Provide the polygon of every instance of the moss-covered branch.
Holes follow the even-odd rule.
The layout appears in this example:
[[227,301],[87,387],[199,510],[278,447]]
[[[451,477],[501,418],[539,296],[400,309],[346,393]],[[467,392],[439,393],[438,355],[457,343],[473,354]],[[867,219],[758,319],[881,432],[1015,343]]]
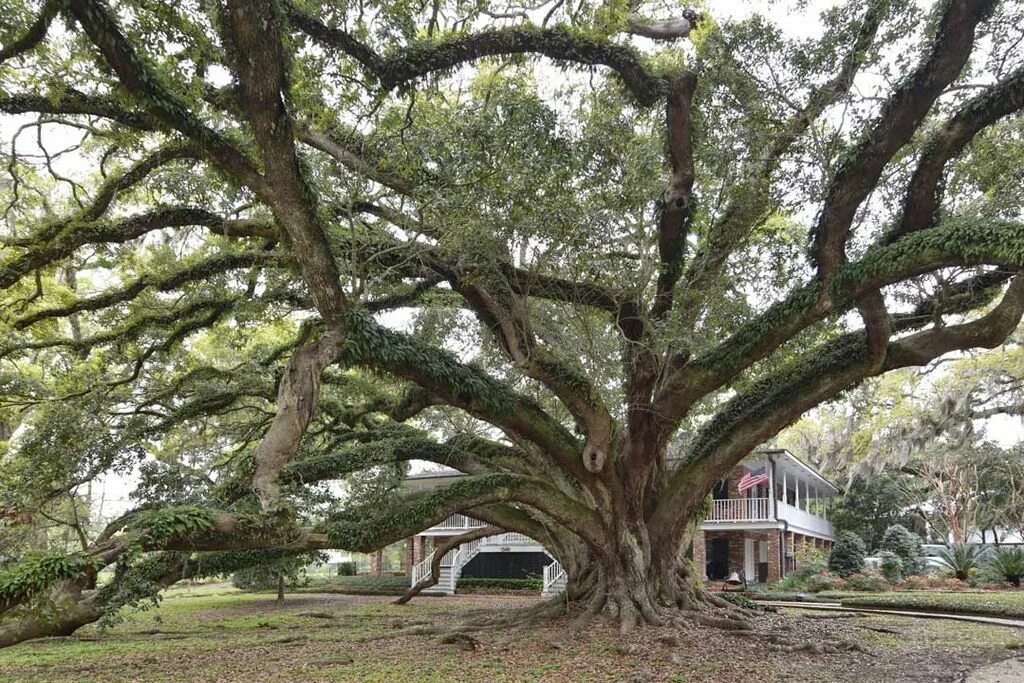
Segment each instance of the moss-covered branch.
[[202,226],[215,233],[233,237],[253,237],[276,238],[276,229],[267,224],[249,220],[228,220],[215,213],[203,209],[191,207],[167,207],[153,210],[118,221],[71,221],[62,225],[59,232],[44,228],[39,240],[32,239],[23,253],[0,264],[0,289],[10,287],[32,271],[49,265],[69,256],[84,245],[124,243],[156,230],[194,226]]
[[840,315],[851,309],[867,293],[921,274],[952,266],[997,265],[1013,270],[1024,267],[1024,233],[1016,222],[959,216],[936,228],[909,234],[890,244],[878,244],[871,248],[857,262],[845,264],[827,287],[818,278],[796,288],[787,299],[772,306],[762,314],[747,321],[731,336],[710,352],[694,359],[673,374],[660,390],[657,399],[658,413],[677,421],[693,403],[737,376],[812,324],[831,316]]
[[948,0],[940,4],[938,22],[926,57],[919,65],[895,90],[883,106],[875,122],[863,135],[860,141],[841,161],[829,185],[822,210],[813,231],[812,256],[821,275],[827,281],[839,270],[845,258],[845,247],[856,211],[878,183],[884,169],[895,154],[907,144],[925,119],[934,102],[961,73],[973,50],[976,26],[990,16],[998,2],[994,0]]
[[15,329],[23,329],[42,320],[67,317],[82,312],[100,310],[133,300],[148,289],[160,292],[168,292],[186,284],[203,280],[214,275],[237,269],[253,267],[266,267],[280,264],[284,257],[278,252],[259,251],[220,255],[205,259],[166,275],[145,275],[129,283],[122,288],[101,294],[82,298],[63,306],[39,310],[14,320]]

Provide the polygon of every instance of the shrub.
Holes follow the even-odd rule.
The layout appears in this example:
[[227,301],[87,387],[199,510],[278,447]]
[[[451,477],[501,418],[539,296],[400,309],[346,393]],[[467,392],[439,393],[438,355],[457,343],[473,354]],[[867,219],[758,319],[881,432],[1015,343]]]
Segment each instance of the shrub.
[[960,543],[942,549],[937,556],[940,562],[953,572],[955,578],[961,581],[967,581],[973,569],[977,569],[984,551],[977,546]]
[[828,557],[824,550],[807,544],[804,544],[797,547],[795,554],[796,573],[805,578],[821,574],[828,569]]
[[887,550],[883,550],[878,554],[881,561],[880,569],[886,580],[892,583],[899,581],[903,578],[904,568],[903,560],[897,553]]
[[540,591],[543,586],[543,580],[540,578],[484,578],[466,577],[460,579],[458,583],[458,590],[469,589],[502,590],[513,590]]
[[924,571],[924,552],[920,537],[910,531],[900,524],[895,524],[888,527],[884,535],[880,546],[880,550],[891,552],[900,558],[902,565],[902,571],[908,574],[918,574]]
[[345,562],[340,562],[337,567],[337,575],[342,576],[357,576],[357,563],[353,561],[347,561]]
[[927,589],[931,586],[929,577],[914,574],[906,576],[903,583],[903,587],[909,590],[922,590]]
[[1020,587],[1021,583],[1021,579],[1024,574],[1024,549],[1018,548],[1000,550],[994,554],[989,563],[990,567],[1002,578],[1011,584],[1015,587]]
[[888,591],[891,587],[889,583],[881,573],[876,570],[868,569],[850,575],[846,580],[848,589],[856,591],[873,592],[881,592]]
[[863,540],[853,532],[844,531],[839,536],[832,548],[828,561],[828,569],[842,577],[846,578],[857,572],[862,568],[867,551]]
[[808,592],[815,593],[831,590],[842,590],[847,587],[847,582],[842,578],[826,572],[808,577],[804,582],[805,588]]

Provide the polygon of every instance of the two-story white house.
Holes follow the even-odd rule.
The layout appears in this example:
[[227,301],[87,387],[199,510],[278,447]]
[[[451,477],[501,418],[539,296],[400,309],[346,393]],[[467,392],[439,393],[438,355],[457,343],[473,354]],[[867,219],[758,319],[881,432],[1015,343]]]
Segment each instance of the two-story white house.
[[[692,552],[695,565],[709,581],[724,580],[733,572],[740,573],[750,582],[773,582],[795,568],[795,550],[804,543],[828,550],[834,538],[827,512],[838,489],[816,471],[785,450],[761,450],[750,455],[714,490],[709,513],[695,536]],[[565,576],[555,558],[537,541],[519,533],[507,533],[467,543],[443,557],[441,580],[425,593],[452,594],[460,577],[501,578],[543,577],[544,592],[549,595],[564,586]],[[404,565],[414,586],[428,576],[435,546],[444,540],[485,524],[458,513],[406,540]],[[445,485],[463,474],[450,468],[411,475],[404,484],[408,490],[431,490]]]

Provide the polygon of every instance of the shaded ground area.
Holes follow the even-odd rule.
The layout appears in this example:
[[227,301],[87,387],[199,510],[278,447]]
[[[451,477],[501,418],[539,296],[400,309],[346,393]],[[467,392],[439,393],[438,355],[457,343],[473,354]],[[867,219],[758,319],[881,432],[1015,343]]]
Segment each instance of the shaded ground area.
[[[741,636],[699,626],[685,632],[649,628],[623,640],[613,628],[598,625],[562,647],[556,648],[564,622],[510,632],[475,633],[479,643],[475,650],[441,642],[437,635],[384,637],[419,623],[449,623],[484,610],[504,610],[536,604],[535,597],[465,596],[420,599],[405,607],[394,607],[385,596],[301,595],[278,606],[271,596],[241,594],[222,587],[174,591],[159,609],[133,614],[123,623],[103,633],[88,627],[72,638],[29,643],[0,651],[0,681],[404,681],[632,681],[707,681],[744,680],[756,673],[760,680],[799,681],[958,681],[985,664],[1024,655],[1024,634],[1010,629],[974,624],[910,619],[886,615],[862,616],[797,612],[769,615],[758,621],[762,635]],[[831,642],[855,644],[868,650],[829,654],[789,652],[769,640],[771,634],[810,643],[827,637]]]

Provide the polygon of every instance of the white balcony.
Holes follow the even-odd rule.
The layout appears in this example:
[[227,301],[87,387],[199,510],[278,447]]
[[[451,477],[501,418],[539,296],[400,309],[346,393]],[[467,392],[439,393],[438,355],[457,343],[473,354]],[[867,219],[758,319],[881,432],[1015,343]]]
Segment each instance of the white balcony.
[[771,498],[740,498],[736,499],[713,499],[712,511],[705,521],[724,522],[740,522],[773,521]]
[[787,522],[799,530],[805,531],[831,538],[834,536],[834,530],[829,520],[825,518],[811,513],[782,501],[777,501],[779,519]]
[[[729,524],[740,526],[747,524],[757,524],[759,528],[764,528],[764,523],[777,523],[786,522],[798,532],[812,534],[828,538],[832,537],[834,533],[831,523],[824,517],[778,500],[774,501],[770,498],[738,498],[734,499],[713,499],[711,512],[704,521],[715,524],[714,528],[721,530]],[[775,506],[777,504],[777,519]]]

